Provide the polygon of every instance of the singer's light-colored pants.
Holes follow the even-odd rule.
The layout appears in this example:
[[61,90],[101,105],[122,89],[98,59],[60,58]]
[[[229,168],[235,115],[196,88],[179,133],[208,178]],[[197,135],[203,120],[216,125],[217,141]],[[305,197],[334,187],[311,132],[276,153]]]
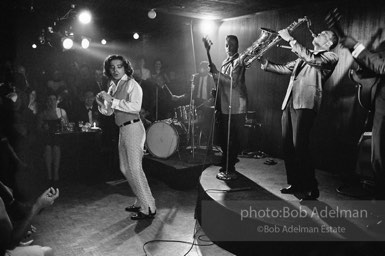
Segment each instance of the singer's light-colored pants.
[[145,130],[141,121],[124,126],[120,128],[119,139],[119,151],[120,169],[126,178],[132,190],[136,197],[137,201],[136,205],[141,207],[141,211],[146,214],[148,214],[149,208],[153,214],[156,211],[155,200],[152,195],[147,179],[142,168],[142,164],[143,152],[146,134],[145,135]]

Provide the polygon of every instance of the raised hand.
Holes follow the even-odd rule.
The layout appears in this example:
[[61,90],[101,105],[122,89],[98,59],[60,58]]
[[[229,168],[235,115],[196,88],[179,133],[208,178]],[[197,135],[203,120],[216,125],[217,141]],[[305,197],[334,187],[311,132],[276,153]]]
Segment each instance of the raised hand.
[[347,36],[345,37],[340,39],[340,42],[342,46],[349,49],[353,49],[354,47],[357,43],[357,41],[353,38],[351,36]]
[[292,40],[293,38],[290,34],[288,30],[289,29],[283,29],[279,31],[278,32],[278,33],[283,40],[288,41]]
[[59,197],[59,189],[55,189],[51,187],[42,193],[42,195],[37,199],[36,203],[36,207],[39,209],[43,209],[53,204],[55,200]]

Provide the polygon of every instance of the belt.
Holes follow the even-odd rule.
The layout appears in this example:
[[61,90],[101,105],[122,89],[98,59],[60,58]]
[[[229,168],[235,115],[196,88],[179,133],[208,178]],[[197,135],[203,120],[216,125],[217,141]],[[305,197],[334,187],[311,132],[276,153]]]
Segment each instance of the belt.
[[135,123],[140,121],[140,119],[133,119],[135,120],[131,120],[126,122],[119,126],[120,127],[121,127]]

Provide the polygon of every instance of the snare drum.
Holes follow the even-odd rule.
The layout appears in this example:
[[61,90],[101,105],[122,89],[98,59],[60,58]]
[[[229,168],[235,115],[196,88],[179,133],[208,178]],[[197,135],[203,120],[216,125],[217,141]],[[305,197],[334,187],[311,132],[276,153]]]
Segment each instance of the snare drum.
[[162,158],[167,158],[174,154],[181,146],[187,146],[187,133],[186,129],[183,124],[178,121],[167,119],[165,120],[157,121],[150,126],[147,131],[146,145],[149,153],[155,157]]

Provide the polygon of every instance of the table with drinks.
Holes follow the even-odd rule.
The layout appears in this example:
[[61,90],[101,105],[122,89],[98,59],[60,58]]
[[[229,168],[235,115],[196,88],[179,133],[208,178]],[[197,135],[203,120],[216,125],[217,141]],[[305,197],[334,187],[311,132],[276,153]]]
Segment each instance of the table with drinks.
[[63,125],[55,134],[60,140],[62,149],[63,163],[69,172],[75,172],[72,174],[79,178],[79,175],[86,175],[87,172],[97,167],[97,160],[100,153],[102,129],[98,127],[95,121],[92,125],[91,123],[79,121],[80,122],[70,122]]

